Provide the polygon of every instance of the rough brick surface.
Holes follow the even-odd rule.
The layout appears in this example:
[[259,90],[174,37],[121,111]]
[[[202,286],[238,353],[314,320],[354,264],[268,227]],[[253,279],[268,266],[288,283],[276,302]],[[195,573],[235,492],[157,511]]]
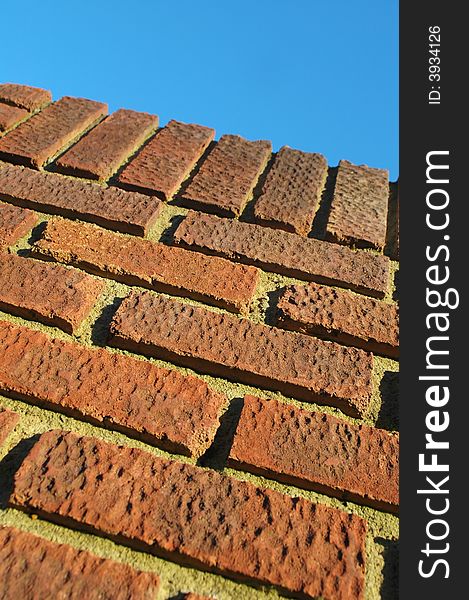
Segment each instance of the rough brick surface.
[[271,143],[267,141],[249,141],[239,136],[231,135],[224,135],[202,164],[199,171],[182,194],[182,200],[185,206],[198,208],[225,216],[236,216],[240,214],[252,193],[254,187],[270,156],[272,148]]
[[370,247],[383,250],[386,240],[386,229],[388,198],[389,194],[388,172],[386,170],[354,165],[347,161],[340,161],[338,170],[336,183],[327,226],[327,236],[332,240],[340,243],[356,245],[358,247]]
[[216,313],[206,309],[189,305],[146,292],[131,294],[120,306],[111,325],[111,343],[120,347],[164,358],[201,371],[251,384],[270,388],[310,401],[319,401],[338,406],[348,413],[358,416],[366,411],[371,395],[371,379],[372,359],[370,355],[362,351],[252,322],[229,315]]
[[159,200],[145,195],[113,188],[105,188],[98,184],[77,180],[47,172],[37,172],[30,169],[5,164],[0,166],[0,196],[18,205],[34,208],[44,212],[57,213],[65,216],[94,222],[108,228],[143,236],[154,223],[160,213],[162,205]]
[[15,163],[33,167],[41,167],[57,154],[60,149],[64,147],[101,117],[107,113],[107,105],[102,103],[80,98],[65,97],[50,105],[27,121],[20,125],[0,140],[0,157]]
[[260,274],[256,268],[233,263],[225,259],[204,255],[184,249],[122,235],[89,225],[62,220],[55,220],[48,223],[42,237],[34,246],[34,253],[79,267],[97,274],[107,276],[129,284],[136,284],[156,290],[173,294],[186,296],[223,307],[235,312],[244,312],[248,307],[253,297]]
[[213,138],[215,133],[214,129],[193,124],[187,124],[172,120],[165,128],[160,131],[124,169],[118,178],[119,185],[128,189],[136,190],[151,194],[155,194],[165,199],[170,199],[188,176],[203,153]]
[[124,432],[131,437],[137,437],[168,450],[194,456],[200,456],[211,444],[219,424],[218,417],[226,401],[224,395],[212,391],[203,381],[191,376],[184,376],[176,371],[160,368],[151,363],[110,352],[104,349],[90,349],[77,344],[54,339],[42,333],[0,321],[0,389],[5,394],[27,400],[33,403]]
[[54,543],[32,534],[10,527],[0,527],[0,595],[3,600],[47,600],[52,598],[74,600],[154,600],[159,588],[159,577],[155,574],[137,571],[127,565],[110,560],[100,558],[90,553],[78,550],[68,545]]
[[12,106],[6,104],[0,103],[0,132],[5,131],[21,121],[26,118],[30,114],[26,110]]
[[100,180],[107,180],[124,161],[145,139],[158,125],[158,117],[147,113],[138,112],[131,110],[120,109],[104,120],[93,129],[76,144],[59,158],[56,163],[57,169],[63,173]]
[[0,409],[0,450],[6,439],[10,434],[13,430],[19,421],[19,415],[12,411],[5,409]]
[[37,221],[37,215],[33,211],[4,203],[0,203],[0,247],[14,244],[30,230],[31,230]]
[[176,231],[174,237],[176,243],[209,254],[216,254],[233,260],[255,265],[267,270],[298,278],[347,287],[372,296],[383,297],[388,287],[389,277],[389,258],[382,256],[378,256],[365,252],[358,252],[330,243],[260,226],[234,220],[230,221],[213,216],[192,212],[181,222]]
[[17,315],[39,320],[48,324],[55,325],[70,333],[76,330],[91,311],[104,287],[104,283],[80,271],[73,269],[69,269],[61,265],[46,263],[12,254],[2,253],[0,257],[0,309]]
[[97,531],[147,551],[170,556],[179,560],[228,575],[272,584],[307,597],[318,596],[332,600],[350,600],[363,597],[366,524],[361,518],[299,498],[293,498],[190,465],[161,459],[141,450],[121,447],[59,431],[53,431],[42,435],[16,473],[11,505],[34,512],[53,520]]
[[328,338],[343,344],[363,348],[369,351],[394,358],[399,357],[399,315],[397,307],[374,299],[357,295],[345,290],[339,290],[312,283],[307,286],[294,285],[287,288],[281,297],[278,304],[280,325],[301,332]]
[[262,187],[261,195],[254,204],[254,217],[259,223],[297,233],[303,235],[307,235],[311,229],[314,217],[319,205],[322,190],[325,184],[327,176],[327,161],[321,154],[307,153],[284,146],[278,153]]
[[263,400],[250,396],[246,396],[229,457],[229,465],[274,478],[284,482],[390,511],[397,512],[399,502],[399,437],[384,430],[364,425],[355,425],[329,415],[313,412],[272,400]]
[[39,88],[16,84],[7,83],[5,84],[0,84],[0,101],[7,103],[13,106],[19,107],[31,111],[38,110],[51,102],[52,98],[50,91]]

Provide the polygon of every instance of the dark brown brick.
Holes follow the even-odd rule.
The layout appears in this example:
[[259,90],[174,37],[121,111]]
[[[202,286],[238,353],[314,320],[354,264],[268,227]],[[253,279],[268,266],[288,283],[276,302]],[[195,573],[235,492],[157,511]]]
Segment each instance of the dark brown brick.
[[168,450],[192,456],[200,456],[211,445],[219,424],[219,416],[226,402],[225,396],[213,391],[202,381],[192,376],[185,376],[175,371],[158,367],[152,363],[113,353],[103,349],[91,349],[77,344],[54,339],[40,332],[0,321],[0,389],[4,394],[116,430]]
[[204,255],[181,248],[174,247],[107,231],[92,225],[61,220],[49,221],[41,239],[34,246],[34,254],[76,266],[96,274],[112,278],[131,285],[133,284],[172,294],[186,296],[225,308],[234,312],[246,312],[253,298],[260,273],[256,268],[233,263],[225,259]]
[[0,309],[13,314],[28,318],[36,319],[45,323],[57,326],[70,333],[74,332],[89,314],[104,288],[104,282],[93,278],[89,275],[77,270],[67,268],[61,265],[53,264],[22,257],[14,254],[0,253],[0,280],[2,284],[0,288]]
[[303,235],[307,235],[311,229],[314,217],[319,205],[322,190],[325,184],[327,176],[327,160],[320,154],[302,152],[285,146],[279,151],[262,187],[261,195],[254,204],[254,216],[257,222],[272,227],[276,227]]
[[111,325],[111,343],[119,347],[163,358],[211,374],[280,391],[286,394],[309,401],[317,401],[338,406],[343,410],[355,416],[365,413],[371,397],[371,381],[372,357],[363,351],[276,328],[254,323],[249,320],[196,307],[146,292],[131,294],[120,306]]
[[223,216],[236,216],[240,214],[251,195],[254,187],[270,156],[272,148],[270,141],[249,141],[239,136],[231,135],[224,135],[202,164],[199,171],[180,196],[184,205],[219,214]]
[[19,422],[19,415],[12,411],[5,409],[0,408],[0,449],[10,434]]
[[388,171],[364,166],[357,166],[343,159],[339,164],[336,182],[327,227],[327,235],[329,239],[342,244],[352,244],[358,247],[368,247],[383,250],[386,239],[386,229],[388,198],[389,192]]
[[118,178],[119,185],[128,189],[141,191],[145,193],[158,195],[164,199],[170,199],[180,187],[182,183],[188,176],[203,153],[213,138],[215,133],[213,129],[193,124],[187,124],[172,120],[152,139],[124,169]]
[[41,167],[100,118],[108,112],[106,104],[80,98],[65,97],[50,105],[3,137],[0,141],[0,157],[15,163],[37,168]]
[[388,215],[386,247],[384,253],[394,260],[399,261],[400,232],[399,213],[399,195],[398,182],[394,182],[391,186],[388,209]]
[[111,229],[143,236],[155,222],[161,210],[162,204],[158,199],[132,192],[128,192],[113,187],[107,188],[97,184],[46,172],[38,172],[30,169],[5,164],[0,166],[0,196],[18,205],[68,217],[90,221]]
[[52,98],[50,91],[39,88],[16,84],[7,83],[5,84],[0,84],[0,101],[10,104],[10,105],[25,109],[29,111],[35,111],[45,106],[51,102]]
[[62,173],[99,180],[107,180],[133,151],[142,144],[145,139],[158,125],[158,117],[150,114],[131,110],[120,109],[100,123],[56,161],[57,169]]
[[14,491],[10,499],[11,506],[34,512],[51,520],[100,533],[140,549],[223,574],[273,585],[308,598],[317,597],[333,600],[350,600],[363,598],[364,586],[366,522],[357,516],[299,498],[294,498],[191,465],[162,459],[139,449],[120,447],[97,440],[59,431],[44,433],[27,456],[15,477]]
[[364,425],[355,425],[328,415],[302,409],[273,400],[264,400],[251,396],[246,396],[229,457],[229,465],[279,480],[285,483],[369,505],[382,510],[397,512],[399,503],[399,437],[384,430]]
[[53,598],[66,598],[70,600],[131,600],[155,600],[159,587],[159,577],[155,574],[138,571],[125,564],[98,557],[88,552],[78,550],[68,545],[55,543],[29,533],[10,527],[0,527],[0,595],[3,600],[45,600]]
[[399,315],[397,306],[373,299],[357,295],[345,290],[339,290],[312,283],[307,286],[294,285],[287,288],[278,303],[280,325],[290,329],[333,340],[346,345],[362,348],[374,353],[396,358],[399,356]]
[[29,115],[28,111],[23,109],[11,106],[6,104],[0,103],[0,132],[3,132],[12,127],[24,119]]
[[358,252],[330,243],[235,220],[229,221],[210,215],[190,212],[177,228],[174,237],[176,243],[205,253],[218,255],[232,260],[255,265],[267,270],[302,279],[347,287],[359,292],[382,298],[388,289],[390,260],[386,257],[373,255],[367,252]]
[[37,223],[37,215],[33,211],[4,203],[0,203],[0,247],[14,244],[30,230]]

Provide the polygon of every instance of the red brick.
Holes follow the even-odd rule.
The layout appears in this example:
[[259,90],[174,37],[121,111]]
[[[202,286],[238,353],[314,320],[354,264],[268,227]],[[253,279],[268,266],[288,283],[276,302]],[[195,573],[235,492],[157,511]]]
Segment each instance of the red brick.
[[383,250],[386,239],[386,229],[388,198],[389,194],[388,171],[364,166],[357,166],[347,161],[340,161],[337,176],[327,227],[327,235],[329,239],[342,244],[352,244],[358,247],[368,247]]
[[264,400],[251,396],[246,396],[229,457],[229,465],[278,480],[285,483],[369,505],[379,509],[397,512],[399,501],[399,437],[384,430],[364,425],[355,425],[328,415],[302,409],[273,400]]
[[180,187],[182,183],[188,176],[214,136],[215,130],[194,124],[186,124],[173,120],[152,139],[124,169],[118,178],[119,185],[128,189],[135,190],[157,195],[164,199],[170,199]]
[[45,323],[57,326],[70,333],[74,332],[89,314],[104,288],[104,282],[93,278],[86,274],[74,269],[69,269],[61,265],[46,263],[12,254],[2,253],[0,257],[0,279],[2,283],[0,290],[0,309],[13,314],[28,318],[36,319]]
[[145,139],[158,125],[158,117],[147,113],[138,112],[131,110],[120,109],[100,123],[56,161],[57,168],[61,173],[100,180],[107,180],[133,151],[143,143]]
[[0,409],[0,449],[10,434],[19,422],[19,415],[12,411],[5,409]]
[[3,600],[14,600],[25,599],[44,600],[52,598],[66,598],[70,600],[129,600],[154,600],[159,588],[159,577],[155,574],[138,571],[125,564],[98,557],[88,552],[78,550],[68,545],[55,543],[29,533],[10,527],[0,527],[0,595]]
[[132,437],[140,439],[168,450],[198,457],[211,445],[219,424],[218,418],[226,402],[225,396],[213,391],[202,381],[192,376],[185,376],[175,371],[158,367],[152,363],[113,353],[101,348],[87,348],[78,344],[54,339],[40,332],[0,321],[0,390],[5,394],[109,428],[119,430]]
[[0,84],[0,101],[10,104],[10,105],[25,109],[29,111],[35,111],[42,108],[51,102],[52,98],[50,91],[39,88],[16,84],[7,83],[5,84]]
[[223,574],[273,585],[308,598],[317,597],[333,600],[363,599],[364,585],[366,522],[359,517],[300,498],[293,498],[192,465],[162,459],[139,449],[120,447],[97,440],[59,431],[51,431],[41,436],[16,474],[10,505],[36,513],[51,520],[97,532],[140,549]]
[[64,97],[57,102],[50,105],[30,119],[20,125],[0,140],[0,157],[12,162],[32,167],[41,167],[100,118],[107,113],[107,104],[79,98]]
[[6,131],[24,119],[29,115],[29,112],[23,109],[11,106],[6,104],[0,103],[0,132]]
[[176,231],[174,237],[176,243],[205,253],[218,255],[232,260],[255,265],[266,270],[297,278],[347,287],[359,292],[378,297],[383,297],[388,289],[390,260],[386,257],[373,255],[367,252],[358,252],[330,243],[235,220],[229,221],[214,216],[192,212],[181,222]]
[[94,222],[108,228],[143,236],[155,222],[162,208],[162,203],[155,198],[132,192],[128,192],[114,188],[106,188],[97,184],[46,172],[39,172],[29,169],[5,164],[0,166],[0,196],[16,204],[41,211]]
[[223,216],[236,216],[240,214],[251,195],[254,187],[270,156],[272,148],[270,141],[249,141],[239,136],[229,135],[224,135],[202,164],[199,171],[181,194],[181,199],[184,205],[219,214]]
[[275,227],[303,235],[307,235],[311,229],[314,217],[319,206],[321,193],[327,179],[327,160],[320,154],[308,153],[295,150],[285,146],[279,151],[262,187],[261,195],[254,204],[254,216],[257,222],[271,227]]
[[0,203],[0,246],[8,246],[15,243],[29,231],[33,228],[37,221],[37,215],[32,211],[20,207],[9,205],[4,203]]
[[363,351],[256,323],[226,314],[215,313],[206,309],[185,304],[146,292],[131,294],[120,306],[111,325],[111,343],[120,347],[169,360],[210,374],[272,389],[309,401],[317,401],[338,406],[344,411],[356,416],[365,413],[371,397],[372,356]]
[[397,306],[366,297],[357,295],[345,290],[339,290],[312,283],[307,286],[294,285],[287,288],[282,295],[278,304],[280,326],[305,333],[333,340],[345,345],[359,347],[374,353],[396,358],[399,356],[399,314]]
[[259,277],[259,272],[256,268],[233,263],[225,259],[204,255],[188,250],[110,232],[92,225],[61,220],[55,220],[48,223],[42,238],[33,246],[34,254],[71,264],[97,274],[112,278],[131,285],[137,285],[167,293],[186,296],[225,308],[235,312],[245,312],[251,303]]

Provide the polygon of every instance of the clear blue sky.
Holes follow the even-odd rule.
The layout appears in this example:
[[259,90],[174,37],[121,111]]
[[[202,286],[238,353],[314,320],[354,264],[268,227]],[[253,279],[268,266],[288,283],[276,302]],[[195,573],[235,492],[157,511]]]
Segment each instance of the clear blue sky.
[[172,118],[216,127],[217,134],[236,133],[252,139],[272,139],[275,150],[284,145],[325,154],[330,164],[335,166],[340,158],[390,169],[392,180],[398,176],[398,0],[194,0],[34,1],[2,3],[2,64],[0,68],[0,80],[29,84],[49,88],[55,97],[75,95],[108,102],[111,110],[123,107],[159,114],[162,125]]

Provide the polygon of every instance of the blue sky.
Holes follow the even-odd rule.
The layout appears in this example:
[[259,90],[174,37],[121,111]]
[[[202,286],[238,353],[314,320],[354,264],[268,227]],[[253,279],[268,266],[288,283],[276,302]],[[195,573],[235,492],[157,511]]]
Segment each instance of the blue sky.
[[322,152],[333,166],[342,158],[390,170],[392,180],[398,177],[398,0],[239,0],[230,2],[222,0],[82,1],[44,1],[6,2],[2,7],[2,55],[8,57],[0,67],[0,80],[47,87],[55,97],[75,95],[108,102],[111,110],[123,107],[159,114],[162,125],[172,118],[216,127],[217,134],[236,133],[251,139],[272,139],[275,150],[284,144],[304,150]]

